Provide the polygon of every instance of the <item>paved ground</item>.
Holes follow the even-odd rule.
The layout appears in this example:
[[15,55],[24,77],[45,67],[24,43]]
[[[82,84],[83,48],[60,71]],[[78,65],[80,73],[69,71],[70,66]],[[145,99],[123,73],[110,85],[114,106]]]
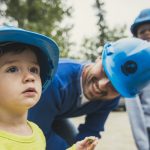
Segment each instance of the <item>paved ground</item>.
[[[112,112],[109,117],[106,123],[105,130],[106,131],[102,133],[102,138],[99,143],[97,147],[96,146],[96,150],[137,150],[134,143],[131,131],[130,126],[128,119],[128,116],[126,112]],[[84,117],[79,117],[72,120],[75,122],[75,125],[78,125],[79,122],[84,121]]]

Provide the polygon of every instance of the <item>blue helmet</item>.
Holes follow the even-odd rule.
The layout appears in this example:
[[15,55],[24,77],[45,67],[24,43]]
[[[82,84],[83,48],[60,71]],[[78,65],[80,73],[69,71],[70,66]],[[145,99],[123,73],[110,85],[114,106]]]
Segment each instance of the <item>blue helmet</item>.
[[52,78],[56,71],[58,63],[59,53],[59,49],[56,43],[51,39],[43,35],[33,32],[11,26],[1,26],[0,29],[0,43],[9,42],[17,42],[30,45],[37,47],[39,51],[37,53],[41,54],[40,55],[40,63],[39,61],[41,68],[41,74],[42,86],[43,90],[45,90]]
[[108,43],[104,45],[104,47],[102,55],[102,64],[105,72],[107,76],[116,90],[123,96],[126,97],[133,97],[137,94],[149,83],[150,79],[150,43],[137,38],[125,38],[113,43]]
[[146,9],[145,9],[141,11],[139,15],[138,15],[134,21],[134,23],[132,24],[130,29],[132,33],[136,38],[137,34],[137,28],[144,23],[150,23],[150,8]]

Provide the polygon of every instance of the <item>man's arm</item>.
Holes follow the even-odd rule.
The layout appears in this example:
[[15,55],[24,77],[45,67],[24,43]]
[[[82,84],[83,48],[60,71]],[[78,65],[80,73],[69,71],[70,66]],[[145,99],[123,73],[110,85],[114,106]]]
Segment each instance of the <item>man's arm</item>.
[[46,141],[46,150],[66,150],[68,147],[68,145],[65,140],[60,137],[60,136],[55,133],[56,132],[51,131],[51,133],[47,136]]
[[96,112],[88,114],[85,119],[85,123],[80,125],[79,128],[79,134],[78,134],[76,139],[77,141],[80,140],[84,139],[87,136],[95,136],[99,138],[101,137],[100,134],[101,131],[104,131],[104,126],[107,118],[111,110],[112,110],[118,105],[119,99],[118,97],[117,99],[115,99],[109,102],[106,102],[104,106],[103,104],[103,107],[100,107]]
[[28,115],[28,119],[31,121],[35,122],[42,130],[46,138],[46,143],[47,147],[46,150],[66,150],[66,149],[68,146],[67,142],[62,138],[54,132],[52,127],[53,121],[55,117],[55,115],[54,115],[56,111],[56,109],[52,108],[51,108],[52,102],[52,101],[50,101],[51,103],[50,103],[51,105],[48,105],[48,103],[43,104],[46,100],[45,98],[43,103],[42,101],[42,104],[38,104],[35,108],[30,110]]

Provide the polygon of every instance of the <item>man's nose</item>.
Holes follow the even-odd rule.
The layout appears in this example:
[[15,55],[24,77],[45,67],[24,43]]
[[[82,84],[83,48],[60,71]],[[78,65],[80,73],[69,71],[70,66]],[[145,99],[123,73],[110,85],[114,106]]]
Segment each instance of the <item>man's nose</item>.
[[108,78],[104,78],[104,79],[99,80],[98,84],[100,85],[98,86],[102,86],[100,87],[105,88],[109,83],[110,85],[110,82]]

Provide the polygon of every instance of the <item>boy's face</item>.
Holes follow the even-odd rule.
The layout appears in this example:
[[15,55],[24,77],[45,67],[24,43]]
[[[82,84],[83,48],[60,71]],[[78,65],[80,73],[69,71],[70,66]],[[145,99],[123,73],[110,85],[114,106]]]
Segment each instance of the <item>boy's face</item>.
[[140,25],[137,30],[137,37],[139,38],[147,41],[150,42],[150,23],[145,23],[141,25]]
[[20,111],[26,110],[31,107],[35,105],[38,101],[41,95],[41,90],[42,88],[40,74],[40,68],[37,59],[36,55],[30,50],[24,50],[24,51],[18,54],[17,54],[10,52],[5,54],[0,57],[0,110],[4,110],[17,111],[22,110]]

